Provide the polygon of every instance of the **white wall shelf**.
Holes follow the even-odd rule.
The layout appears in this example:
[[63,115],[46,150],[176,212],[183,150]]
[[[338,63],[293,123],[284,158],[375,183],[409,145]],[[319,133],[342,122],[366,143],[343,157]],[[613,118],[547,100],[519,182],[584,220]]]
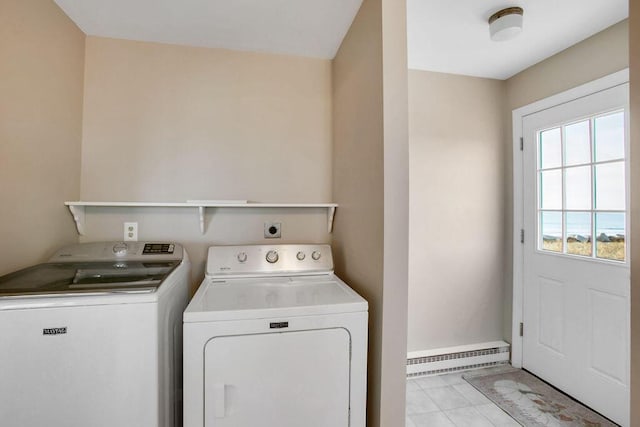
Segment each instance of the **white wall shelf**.
[[205,234],[205,214],[207,208],[327,208],[327,229],[330,234],[333,228],[333,222],[337,205],[332,203],[265,203],[243,202],[230,202],[230,203],[211,201],[212,202],[204,201],[179,203],[167,202],[98,202],[76,201],[68,201],[64,203],[69,209],[76,224],[77,231],[80,235],[84,235],[85,221],[85,211],[86,207],[138,208],[143,207],[178,208],[197,208],[201,233]]

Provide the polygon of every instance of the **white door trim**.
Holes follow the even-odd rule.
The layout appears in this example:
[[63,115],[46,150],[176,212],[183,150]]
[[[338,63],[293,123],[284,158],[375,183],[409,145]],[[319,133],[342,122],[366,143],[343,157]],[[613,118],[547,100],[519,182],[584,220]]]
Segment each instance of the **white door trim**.
[[523,247],[520,234],[523,227],[523,169],[522,165],[523,159],[523,153],[520,148],[522,133],[522,123],[525,116],[572,101],[615,86],[629,82],[629,68],[620,71],[519,108],[512,111],[513,129],[513,261],[513,280],[511,362],[514,367],[522,368],[522,355],[523,341],[520,335],[520,324],[523,320]]

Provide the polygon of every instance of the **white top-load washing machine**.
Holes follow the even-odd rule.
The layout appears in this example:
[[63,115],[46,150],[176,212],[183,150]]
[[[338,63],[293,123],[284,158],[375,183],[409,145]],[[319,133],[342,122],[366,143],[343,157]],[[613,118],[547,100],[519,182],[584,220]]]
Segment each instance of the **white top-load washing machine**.
[[368,303],[334,274],[331,250],[328,245],[257,245],[253,246],[218,246],[209,248],[205,279],[184,312],[184,427],[365,427]]
[[179,244],[128,242],[124,243],[85,243],[60,249],[50,261],[0,277],[0,424],[4,427],[172,427],[180,425],[181,345],[182,313],[188,302],[190,264],[187,254]]

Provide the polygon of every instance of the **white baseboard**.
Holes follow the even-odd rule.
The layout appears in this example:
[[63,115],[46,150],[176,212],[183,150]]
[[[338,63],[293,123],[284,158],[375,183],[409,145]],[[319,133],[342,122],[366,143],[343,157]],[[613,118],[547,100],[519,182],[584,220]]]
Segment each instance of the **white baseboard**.
[[409,352],[407,360],[407,377],[412,377],[432,375],[498,365],[508,363],[510,359],[510,345],[503,341],[490,342],[421,351]]

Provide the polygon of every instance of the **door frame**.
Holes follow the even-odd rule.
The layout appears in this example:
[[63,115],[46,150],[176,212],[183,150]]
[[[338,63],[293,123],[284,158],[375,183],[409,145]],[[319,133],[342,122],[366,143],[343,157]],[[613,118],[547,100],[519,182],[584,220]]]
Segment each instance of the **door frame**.
[[524,117],[595,93],[616,86],[629,82],[629,68],[617,72],[516,109],[512,113],[513,142],[512,146],[513,156],[513,242],[512,308],[511,362],[514,367],[521,368],[523,360],[523,338],[520,334],[520,325],[523,320],[523,274],[524,252],[521,240],[521,232],[524,228],[523,221],[524,210],[523,185],[523,151],[521,151],[521,139],[523,135],[522,124]]

